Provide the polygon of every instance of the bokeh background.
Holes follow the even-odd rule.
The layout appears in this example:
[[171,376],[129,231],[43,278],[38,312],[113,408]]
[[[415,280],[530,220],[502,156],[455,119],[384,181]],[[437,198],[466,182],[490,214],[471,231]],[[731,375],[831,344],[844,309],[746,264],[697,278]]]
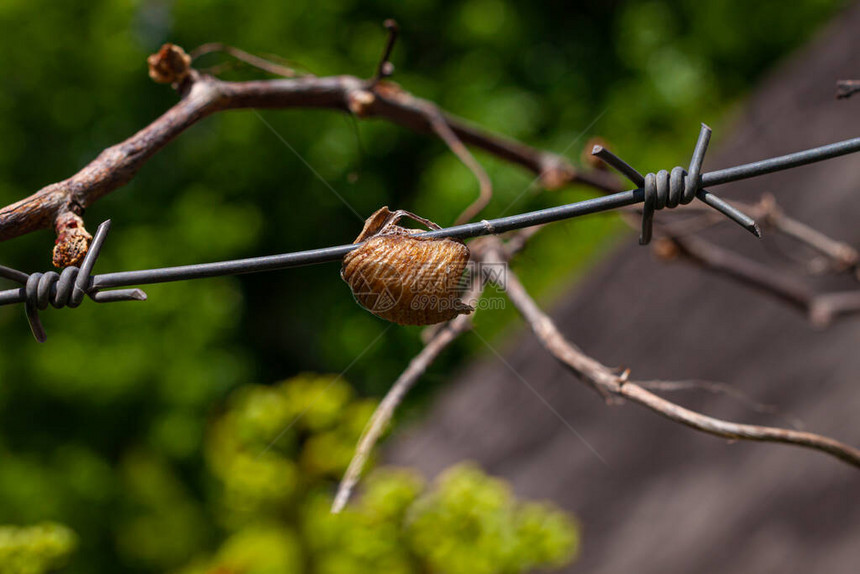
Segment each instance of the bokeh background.
[[[715,144],[757,79],[816,33],[844,4],[833,0],[696,2],[692,0],[522,3],[487,0],[461,2],[235,1],[63,3],[9,0],[0,4],[0,202],[8,204],[75,172],[108,146],[124,139],[176,102],[176,93],[148,79],[145,58],[168,40],[187,48],[215,41],[284,61],[315,75],[372,74],[385,40],[381,21],[393,16],[403,31],[392,58],[402,87],[488,129],[564,154],[577,164],[588,137],[599,135],[635,166],[670,166],[687,157],[701,120],[715,127]],[[49,522],[68,526],[78,542],[65,572],[149,572],[215,568],[209,558],[271,505],[265,480],[236,487],[254,500],[229,509],[228,454],[266,443],[325,387],[319,410],[336,410],[316,426],[294,428],[275,453],[296,477],[289,512],[315,514],[294,502],[331,487],[371,405],[421,347],[420,329],[389,326],[358,307],[330,264],[269,274],[147,287],[149,301],[45,312],[48,344],[35,344],[19,307],[0,307],[0,523],[22,527]],[[115,225],[96,270],[113,271],[276,253],[350,242],[362,227],[359,219],[327,187],[331,185],[364,217],[383,205],[412,210],[445,226],[478,194],[475,179],[439,141],[378,121],[360,121],[332,111],[261,111],[263,118],[325,179],[325,184],[251,111],[223,113],[199,123],[153,158],[130,184],[97,203],[84,216],[91,229],[108,217]],[[611,214],[555,225],[540,234],[514,266],[542,303],[550,304],[616,241],[630,240]],[[566,203],[589,195],[588,189],[540,190],[531,175],[478,152],[497,192],[484,217]],[[336,554],[337,543],[313,550],[302,536],[270,525],[269,530],[235,543],[231,552],[295,545],[271,571],[359,569],[351,563],[322,566],[307,556]],[[469,338],[451,348],[423,379],[400,420],[424,410],[452,372],[482,350]],[[45,230],[0,245],[2,263],[31,272],[49,268],[53,235]],[[490,498],[489,509],[514,504],[487,478],[468,468],[454,477]],[[501,340],[516,326],[510,308],[476,315],[481,330]],[[46,527],[31,536],[60,548],[72,545],[71,534]],[[348,368],[341,385],[312,384],[302,373],[340,373]],[[399,512],[417,496],[406,479],[379,488],[406,489]],[[239,424],[240,446],[220,439],[218,428]],[[237,80],[266,76],[241,66],[222,75]],[[558,524],[539,531],[546,537],[574,535]],[[420,554],[423,534],[399,545]],[[292,397],[289,408],[272,407],[284,396]],[[227,60],[210,54],[200,66]],[[511,572],[528,563],[511,561]]]

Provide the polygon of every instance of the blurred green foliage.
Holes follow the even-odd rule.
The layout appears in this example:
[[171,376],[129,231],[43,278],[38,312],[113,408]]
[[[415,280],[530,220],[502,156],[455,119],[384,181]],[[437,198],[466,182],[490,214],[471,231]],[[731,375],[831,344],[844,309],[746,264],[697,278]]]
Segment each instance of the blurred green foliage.
[[[538,567],[561,566],[572,558],[578,540],[576,527],[565,514],[547,505],[517,502],[505,484],[470,466],[453,467],[440,477],[432,489],[427,490],[420,478],[406,470],[384,469],[372,475],[361,498],[339,515],[331,515],[332,487],[347,467],[356,442],[376,403],[354,397],[352,388],[338,376],[302,375],[272,386],[246,386],[233,393],[226,411],[214,421],[207,445],[207,462],[216,483],[211,489],[215,520],[226,533],[227,539],[212,555],[196,559],[182,574],[213,572],[254,574],[300,572],[361,574],[366,572],[474,574],[517,573]],[[133,551],[163,567],[170,557],[162,552],[166,545],[138,539]],[[177,527],[166,521],[160,529],[166,539],[175,535]]]
[[[105,148],[141,128],[176,102],[176,93],[147,79],[145,57],[168,40],[189,48],[216,40],[260,54],[275,54],[317,74],[371,75],[383,44],[382,19],[396,17],[404,31],[394,53],[395,79],[405,88],[487,128],[576,159],[589,136],[599,134],[633,164],[648,170],[687,161],[701,120],[715,126],[718,145],[721,120],[769,67],[811,35],[842,3],[836,0],[698,2],[694,0],[518,3],[502,0],[431,1],[269,0],[132,0],[62,3],[43,0],[4,0],[0,5],[0,202],[5,205],[75,172]],[[418,329],[390,327],[357,306],[331,264],[278,273],[147,287],[149,301],[44,312],[49,341],[40,347],[30,339],[19,307],[0,307],[0,523],[26,526],[52,520],[71,526],[80,543],[68,572],[153,571],[217,547],[219,540],[210,518],[223,512],[207,506],[217,459],[203,455],[207,417],[231,389],[248,382],[279,380],[296,372],[348,370],[361,395],[382,393],[421,345]],[[85,217],[90,228],[110,217],[115,224],[96,271],[124,270],[290,251],[352,241],[362,222],[327,187],[334,187],[359,214],[368,215],[381,205],[409,209],[446,225],[477,195],[476,181],[438,141],[379,121],[359,122],[332,111],[261,111],[262,116],[328,183],[323,183],[250,111],[224,113],[204,120],[154,157],[130,184],[91,207]],[[549,226],[514,263],[527,286],[547,303],[563,291],[620,226],[614,216],[600,216]],[[484,215],[490,217],[572,201],[589,193],[579,188],[545,194],[534,185],[532,175],[478,153],[495,183],[496,195]],[[348,453],[338,437],[321,433],[318,446],[304,445],[301,461],[282,454],[283,480],[300,481],[332,471]],[[29,271],[48,269],[53,238],[46,230],[3,243],[0,262]],[[411,403],[417,406],[452,367],[476,352],[475,339],[465,337],[431,369]],[[278,525],[249,532],[219,550],[237,556],[262,539],[284,537]],[[514,315],[507,310],[478,313],[475,324],[485,336],[501,336]],[[224,498],[237,522],[252,500]],[[224,75],[232,79],[258,78],[261,72],[239,68]],[[253,459],[238,476],[264,482]],[[261,497],[278,494],[259,484]],[[201,65],[224,61],[212,54]]]
[[6,526],[0,527],[0,574],[39,574],[63,566],[76,545],[76,538],[73,532],[64,526],[53,523],[46,523],[22,528]]

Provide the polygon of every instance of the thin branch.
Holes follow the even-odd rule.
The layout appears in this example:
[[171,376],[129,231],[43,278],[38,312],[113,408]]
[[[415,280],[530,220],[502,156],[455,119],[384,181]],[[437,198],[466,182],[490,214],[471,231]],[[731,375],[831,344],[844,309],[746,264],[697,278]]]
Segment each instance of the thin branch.
[[[772,427],[734,423],[710,417],[680,406],[648,391],[634,382],[628,381],[594,359],[588,356],[566,339],[553,322],[537,305],[513,273],[508,269],[505,286],[507,295],[530,326],[544,347],[583,382],[591,387],[604,393],[628,399],[641,405],[662,416],[706,433],[727,438],[782,443],[814,449],[834,456],[856,467],[860,467],[860,450],[830,438],[812,433]],[[500,248],[488,251],[485,260],[490,263],[504,263],[503,252]]]
[[459,225],[468,222],[476,215],[482,211],[492,198],[493,193],[491,180],[482,166],[469,151],[449,125],[443,116],[435,106],[431,105],[427,107],[428,118],[434,131],[446,144],[449,148],[474,175],[479,183],[479,195],[477,199],[465,208],[455,221],[454,225]]
[[371,86],[374,87],[383,79],[391,76],[394,72],[394,67],[390,60],[393,49],[399,34],[399,27],[396,21],[392,19],[386,19],[383,24],[388,32],[388,36],[384,50],[375,74],[371,80]]
[[[774,196],[765,192],[758,203],[753,204],[731,201],[730,204],[753,217],[763,228],[780,233],[808,247],[828,260],[833,272],[840,273],[849,272],[856,273],[860,264],[860,253],[847,243],[834,239],[802,222],[787,215],[778,205]],[[706,206],[696,203],[684,207],[683,211],[692,215],[675,221],[655,221],[655,225],[659,225],[660,234],[674,240],[685,236],[692,235],[723,223],[727,220]],[[630,206],[621,210],[625,222],[633,229],[638,228],[642,209],[638,206]]]
[[860,468],[860,450],[830,438],[813,433],[773,427],[735,423],[710,417],[680,406],[648,391],[633,382],[622,384],[619,391],[620,395],[649,409],[666,418],[706,433],[731,439],[783,443],[817,450],[833,456],[853,466]]
[[[190,69],[177,86],[182,99],[156,120],[126,140],[106,149],[80,171],[67,179],[44,187],[30,196],[0,210],[0,241],[52,226],[57,215],[66,211],[79,211],[95,203],[98,199],[128,183],[151,157],[185,130],[207,116],[227,110],[254,108],[274,109],[307,108],[349,111],[360,117],[378,117],[420,133],[433,132],[434,128],[426,110],[433,103],[415,97],[391,83],[383,82],[373,86],[370,81],[351,76],[316,77],[240,82],[226,82]],[[614,185],[614,177],[603,172],[585,173],[576,169],[564,158],[473,127],[455,117],[439,112],[450,130],[464,144],[474,146],[530,170],[556,185],[581,183],[606,191]]]
[[[200,119],[220,111],[255,107],[281,109],[297,107],[348,110],[360,117],[379,117],[419,132],[434,132],[445,141],[482,183],[479,198],[458,220],[470,219],[488,199],[491,187],[485,172],[464,146],[473,145],[503,159],[520,165],[541,176],[544,187],[553,188],[572,183],[583,183],[606,193],[621,190],[619,182],[613,175],[603,171],[579,172],[560,156],[534,149],[521,143],[479,130],[443,113],[431,102],[417,98],[393,84],[373,79],[369,81],[350,76],[243,82],[225,82],[189,68],[178,85],[182,100],[151,124],[124,142],[106,149],[91,163],[69,179],[48,186],[29,197],[0,210],[0,241],[56,224],[57,217],[69,211],[79,213],[100,198],[127,183],[152,155]],[[847,262],[854,256],[835,242],[828,243],[823,236],[803,232],[782,214],[775,219],[783,230],[799,239],[805,239],[822,251]],[[387,61],[393,40],[391,35],[381,64]],[[733,274],[738,280],[746,281],[743,271]],[[201,51],[211,50],[221,45],[210,44]],[[766,282],[759,281],[758,287],[767,289]]]
[[[347,503],[366,463],[373,449],[405,396],[444,349],[472,327],[472,315],[460,315],[438,329],[420,352],[412,359],[407,367],[394,383],[377,407],[362,433],[352,459],[339,485],[332,507],[332,513],[339,513]],[[482,289],[478,288],[470,292],[468,300],[479,297]]]
[[709,271],[726,276],[741,283],[758,289],[785,302],[804,313],[815,326],[824,327],[830,324],[836,317],[852,315],[860,312],[860,290],[841,293],[819,294],[793,276],[755,261],[737,253],[725,249],[713,243],[695,236],[664,238],[664,242],[657,246],[657,254],[666,259],[671,259],[679,255]]
[[765,194],[758,205],[759,217],[763,224],[777,230],[820,253],[833,262],[836,271],[843,271],[856,269],[860,258],[860,253],[851,246],[843,242],[833,239],[819,231],[801,222],[786,215],[778,206],[775,197],[771,194]]
[[[491,184],[485,172],[465,146],[472,145],[500,158],[522,166],[539,176],[543,185],[551,189],[579,182],[606,193],[616,192],[622,189],[617,178],[605,171],[579,172],[562,157],[475,128],[441,111],[431,102],[417,98],[392,83],[379,81],[391,70],[389,59],[396,36],[396,24],[387,22],[389,37],[376,75],[369,80],[346,76],[243,82],[227,82],[202,74],[190,67],[190,58],[179,47],[168,45],[148,59],[154,79],[173,83],[182,97],[181,101],[145,128],[124,142],[108,148],[82,170],[68,179],[45,187],[29,197],[0,210],[0,241],[50,226],[61,229],[59,218],[70,212],[78,214],[100,198],[127,183],[152,155],[197,121],[219,111],[247,108],[320,108],[351,111],[356,117],[379,117],[415,131],[436,133],[479,178],[481,190],[478,198],[457,220],[471,219],[489,199]],[[784,299],[809,312],[813,296],[798,282],[770,278],[779,274],[761,266],[737,265],[744,257],[693,257],[702,266],[712,268],[714,261],[722,262],[714,269]],[[857,251],[842,243],[834,241],[776,211],[774,207],[768,220],[781,231],[807,244],[843,265],[856,264]],[[854,311],[854,304],[842,304],[846,298],[826,299],[818,301],[816,317],[827,319]],[[231,47],[229,53],[252,63],[265,65],[266,61]],[[660,230],[674,240],[684,233],[684,229],[663,225]],[[226,47],[221,44],[207,44],[195,51],[195,55]],[[288,71],[270,68],[274,74]],[[85,251],[69,249],[81,256]]]
[[811,289],[795,277],[764,265],[735,252],[728,250],[708,241],[695,236],[667,238],[676,248],[673,254],[677,254],[709,271],[729,277],[746,285],[754,287],[778,298],[807,314],[815,295]]

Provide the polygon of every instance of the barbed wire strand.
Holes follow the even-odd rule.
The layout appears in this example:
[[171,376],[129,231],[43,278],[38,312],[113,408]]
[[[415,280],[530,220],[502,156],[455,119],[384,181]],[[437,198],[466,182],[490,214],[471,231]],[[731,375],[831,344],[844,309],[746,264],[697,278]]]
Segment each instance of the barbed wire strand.
[[[421,233],[420,237],[428,239],[446,237],[464,239],[516,230],[644,203],[641,242],[647,244],[651,237],[650,226],[655,210],[691,201],[694,196],[759,237],[758,227],[751,218],[704,188],[711,187],[810,164],[860,151],[860,138],[855,138],[776,157],[714,171],[699,175],[711,130],[703,123],[688,172],[680,167],[643,176],[634,168],[601,146],[596,146],[592,153],[633,181],[637,188],[560,206]],[[88,255],[80,269],[68,266],[61,275],[54,272],[29,274],[0,265],[0,276],[22,284],[20,288],[0,291],[0,305],[26,303],[29,322],[36,338],[42,342],[46,339],[36,311],[50,304],[55,307],[77,306],[84,294],[99,302],[123,300],[145,300],[145,294],[138,289],[101,292],[106,289],[277,270],[339,260],[361,244],[352,244],[267,256],[181,266],[89,275],[109,229],[110,221],[105,221],[99,227]],[[70,281],[74,284],[74,297],[65,292]]]

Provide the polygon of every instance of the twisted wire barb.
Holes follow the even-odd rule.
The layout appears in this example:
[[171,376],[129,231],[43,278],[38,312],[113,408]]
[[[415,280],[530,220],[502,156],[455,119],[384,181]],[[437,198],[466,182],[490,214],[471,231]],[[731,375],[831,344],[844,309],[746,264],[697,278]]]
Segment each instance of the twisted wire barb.
[[[702,174],[701,169],[711,132],[703,123],[688,171],[678,166],[669,172],[663,170],[643,176],[634,168],[604,148],[596,146],[593,153],[632,181],[638,188],[569,204],[521,214],[425,232],[420,235],[428,239],[446,237],[462,239],[511,231],[643,203],[643,216],[640,243],[647,244],[651,238],[654,211],[686,204],[697,198],[759,237],[761,233],[754,220],[704,188],[789,169],[860,151],[860,137],[759,161]],[[80,269],[71,266],[59,274],[55,272],[28,274],[0,265],[0,276],[25,286],[0,292],[0,306],[24,302],[32,331],[38,341],[45,342],[46,336],[37,311],[50,305],[56,307],[77,307],[86,295],[97,302],[145,300],[146,294],[139,289],[102,290],[112,288],[277,270],[338,260],[362,244],[353,244],[268,256],[174,267],[109,273],[92,276],[91,272],[109,229],[110,221],[105,221],[99,227]]]
[[3,294],[16,294],[15,300],[24,301],[26,314],[32,332],[37,341],[45,343],[47,336],[37,311],[47,309],[49,304],[55,308],[69,307],[74,308],[80,305],[86,295],[98,303],[131,300],[146,301],[146,293],[139,289],[120,289],[102,292],[95,287],[91,274],[110,228],[109,219],[99,226],[80,268],[72,266],[64,268],[61,273],[51,272],[28,274],[0,265],[0,275],[23,285],[20,289],[3,291]]
[[651,241],[654,212],[665,207],[672,208],[690,203],[696,197],[749,231],[757,237],[761,237],[761,231],[753,219],[702,187],[701,169],[710,139],[711,129],[706,124],[702,124],[698,140],[693,153],[688,171],[679,166],[670,171],[662,170],[642,176],[638,171],[608,150],[599,145],[594,147],[592,154],[617,170],[644,191],[642,227],[639,241],[641,245],[646,245]]

